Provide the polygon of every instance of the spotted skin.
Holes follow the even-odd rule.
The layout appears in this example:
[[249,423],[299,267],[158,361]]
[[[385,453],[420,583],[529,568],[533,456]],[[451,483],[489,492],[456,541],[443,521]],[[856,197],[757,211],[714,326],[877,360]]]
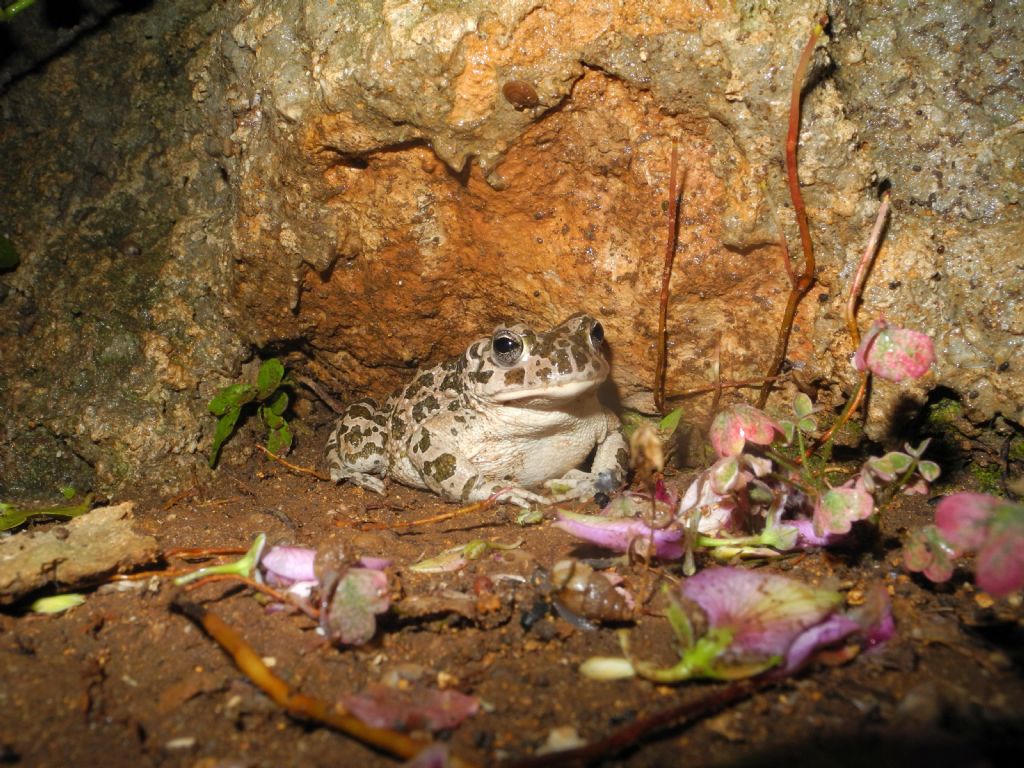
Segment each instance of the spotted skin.
[[[500,492],[503,500],[523,506],[591,496],[598,491],[610,491],[624,479],[629,455],[616,416],[599,404],[595,391],[608,374],[601,325],[589,315],[578,314],[542,334],[522,324],[499,327],[491,336],[475,340],[462,355],[419,372],[382,405],[372,400],[357,401],[346,409],[326,445],[326,458],[333,481],[348,481],[383,494],[385,477],[415,487],[428,489],[453,502],[480,501]],[[594,457],[589,473],[577,469],[592,452]],[[545,486],[554,493],[540,495]]]

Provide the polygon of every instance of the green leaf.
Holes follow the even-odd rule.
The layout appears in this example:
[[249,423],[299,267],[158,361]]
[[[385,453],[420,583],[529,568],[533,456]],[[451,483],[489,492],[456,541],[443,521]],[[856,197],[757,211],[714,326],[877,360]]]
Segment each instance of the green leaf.
[[796,425],[791,421],[785,420],[780,420],[779,425],[783,432],[785,440],[785,444],[788,445],[792,443],[795,436]]
[[279,391],[275,397],[265,406],[273,413],[279,416],[282,416],[287,408],[289,403],[289,398],[287,393],[283,391]]
[[208,409],[213,415],[221,416],[233,409],[238,409],[243,405],[252,401],[256,398],[258,391],[254,385],[248,384],[234,384],[223,388],[212,398],[208,405]]
[[20,259],[16,250],[13,244],[7,237],[0,235],[0,270],[10,270],[15,268],[20,264]]
[[678,407],[670,412],[659,421],[658,426],[658,430],[662,439],[667,439],[675,432],[679,425],[683,411],[683,407]]
[[291,447],[293,439],[293,435],[286,422],[279,428],[271,429],[268,435],[267,448],[270,452],[276,456],[287,454]]
[[15,507],[10,504],[0,502],[0,531],[8,530],[16,527],[24,523],[30,515],[28,511]]
[[890,482],[909,468],[913,462],[913,458],[905,453],[893,451],[888,453],[884,456],[869,459],[867,463],[871,470],[881,478]]
[[64,486],[59,489],[61,494],[64,498],[68,500],[72,499],[76,495],[76,491],[73,487],[69,486]]
[[270,407],[265,405],[260,407],[259,412],[260,418],[269,430],[273,430],[280,429],[286,422],[284,418],[273,412]]
[[805,416],[800,419],[796,427],[802,432],[806,434],[813,434],[816,430],[816,422],[813,416]]
[[241,408],[237,406],[232,408],[222,415],[218,420],[214,435],[209,462],[211,468],[215,467],[217,462],[221,447],[232,433],[241,412]]
[[813,412],[813,404],[809,396],[803,393],[799,393],[794,400],[793,406],[794,412],[799,420],[809,415]]
[[85,596],[77,593],[67,593],[63,594],[39,598],[30,605],[30,610],[35,613],[44,614],[54,614],[62,612],[78,606],[85,602]]
[[926,460],[919,463],[917,469],[923,479],[928,482],[933,482],[940,476],[940,468],[938,464],[932,461]]
[[257,378],[258,394],[258,399],[262,401],[267,399],[276,391],[284,377],[284,367],[278,358],[272,358],[263,362],[260,367]]

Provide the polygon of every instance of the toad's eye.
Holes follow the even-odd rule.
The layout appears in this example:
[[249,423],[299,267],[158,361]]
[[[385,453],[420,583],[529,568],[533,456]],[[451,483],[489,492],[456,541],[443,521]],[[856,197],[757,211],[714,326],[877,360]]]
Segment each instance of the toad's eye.
[[524,350],[523,341],[519,336],[507,330],[498,330],[492,338],[492,357],[495,363],[502,367],[511,367],[522,357]]
[[592,326],[590,332],[590,338],[592,345],[596,348],[600,348],[604,339],[604,332],[601,323],[595,321]]

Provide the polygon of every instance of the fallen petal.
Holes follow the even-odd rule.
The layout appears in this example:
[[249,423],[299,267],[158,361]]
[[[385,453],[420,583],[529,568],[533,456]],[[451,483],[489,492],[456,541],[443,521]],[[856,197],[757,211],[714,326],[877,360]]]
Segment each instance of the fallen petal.
[[658,557],[665,559],[679,559],[684,551],[680,541],[683,536],[683,531],[676,527],[661,529],[652,529],[637,518],[612,518],[574,513],[558,510],[559,519],[554,525],[576,537],[618,552],[626,552],[634,539],[641,538],[653,541],[655,553]]
[[698,606],[704,614],[709,631],[722,630],[731,633],[731,642],[722,660],[725,665],[742,664],[774,658],[783,659],[796,639],[805,631],[820,623],[837,609],[843,599],[836,591],[813,587],[791,578],[766,572],[724,567],[707,569],[684,581],[680,589],[683,598]]
[[260,567],[267,582],[273,586],[287,586],[295,582],[306,581],[315,581],[314,565],[316,550],[311,548],[284,546],[275,546],[263,554],[260,560]]
[[433,732],[453,728],[479,711],[479,700],[456,690],[420,689],[404,690],[373,682],[358,694],[344,696],[343,701],[344,707],[366,724],[380,728],[408,731],[413,730],[425,730]]

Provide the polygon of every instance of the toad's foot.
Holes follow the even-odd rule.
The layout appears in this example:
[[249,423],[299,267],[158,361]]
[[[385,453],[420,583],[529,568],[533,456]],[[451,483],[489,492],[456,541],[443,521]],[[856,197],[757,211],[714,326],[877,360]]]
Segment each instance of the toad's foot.
[[611,494],[619,486],[619,479],[614,471],[603,471],[596,473],[586,472],[576,469],[572,469],[563,477],[545,482],[545,486],[551,493],[548,503],[573,500],[589,500],[599,493]]
[[349,471],[333,466],[330,469],[330,474],[331,480],[337,483],[344,480],[370,491],[382,495],[385,493],[385,483],[383,479],[369,474],[359,472]]

